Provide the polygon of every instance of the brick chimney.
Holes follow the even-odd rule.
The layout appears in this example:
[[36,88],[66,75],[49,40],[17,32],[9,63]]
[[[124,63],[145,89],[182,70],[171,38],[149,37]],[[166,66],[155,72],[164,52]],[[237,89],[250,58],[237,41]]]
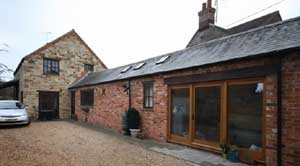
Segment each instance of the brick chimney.
[[209,27],[209,24],[214,24],[215,22],[215,10],[216,12],[215,8],[212,7],[212,2],[211,0],[207,0],[207,3],[203,3],[202,6],[202,12],[201,10],[198,14],[199,18],[199,30],[203,30]]

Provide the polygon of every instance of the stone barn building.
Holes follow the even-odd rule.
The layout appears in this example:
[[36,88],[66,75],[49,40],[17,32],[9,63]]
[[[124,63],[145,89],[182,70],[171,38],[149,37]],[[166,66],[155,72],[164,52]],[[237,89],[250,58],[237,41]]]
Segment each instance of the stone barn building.
[[300,17],[282,21],[278,11],[232,28],[226,29],[214,25],[215,10],[209,0],[207,4],[203,4],[202,10],[199,14],[199,28],[185,49],[115,68],[92,73],[73,83],[70,87],[72,97],[72,106],[78,119],[90,123],[103,126],[121,131],[121,114],[130,107],[138,109],[141,115],[142,121],[141,128],[146,137],[162,141],[168,141],[219,153],[221,152],[221,145],[237,145],[240,149],[241,159],[246,162],[254,162],[262,163],[268,166],[281,165],[289,166],[296,165],[300,162],[300,133],[297,132],[300,128]]
[[32,118],[47,119],[70,118],[71,114],[71,105],[70,101],[71,95],[67,89],[70,84],[89,72],[106,70],[106,67],[102,62],[76,32],[73,30],[50,42],[28,55],[22,59],[14,73],[15,77],[14,83],[18,88],[18,93],[15,97],[29,107],[29,112]]

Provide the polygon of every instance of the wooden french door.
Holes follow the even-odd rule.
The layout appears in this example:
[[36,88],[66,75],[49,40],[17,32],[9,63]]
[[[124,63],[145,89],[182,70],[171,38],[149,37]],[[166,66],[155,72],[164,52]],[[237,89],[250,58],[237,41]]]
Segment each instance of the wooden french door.
[[169,122],[169,135],[170,139],[176,141],[185,143],[189,143],[191,138],[190,120],[191,114],[191,98],[192,92],[190,87],[188,86],[179,86],[177,87],[172,87],[169,92],[170,97],[171,95],[171,100],[169,104],[170,109],[169,114],[170,119]]
[[263,79],[248,79],[246,80],[235,80],[186,85],[169,87],[169,114],[168,141],[180,143],[196,147],[207,149],[214,151],[221,151],[220,145],[224,144],[231,145],[235,145],[239,147],[241,157],[250,158],[251,160],[264,161],[264,147],[265,143],[264,126],[264,84]]
[[224,97],[222,92],[223,88],[223,84],[214,83],[210,84],[202,84],[193,86],[193,97],[192,122],[192,144],[209,146],[211,148],[219,148],[221,143],[221,139],[224,134],[221,129],[223,120],[221,117],[223,109],[222,101]]

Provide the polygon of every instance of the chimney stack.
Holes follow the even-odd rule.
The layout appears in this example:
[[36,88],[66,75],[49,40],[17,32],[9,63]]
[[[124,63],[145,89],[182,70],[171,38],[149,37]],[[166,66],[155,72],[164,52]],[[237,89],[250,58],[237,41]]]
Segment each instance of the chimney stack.
[[199,18],[199,30],[203,30],[208,28],[209,26],[209,24],[214,24],[215,22],[215,10],[216,12],[215,8],[212,7],[212,2],[211,0],[207,0],[207,3],[203,3],[202,6],[202,12],[201,10],[198,14]]

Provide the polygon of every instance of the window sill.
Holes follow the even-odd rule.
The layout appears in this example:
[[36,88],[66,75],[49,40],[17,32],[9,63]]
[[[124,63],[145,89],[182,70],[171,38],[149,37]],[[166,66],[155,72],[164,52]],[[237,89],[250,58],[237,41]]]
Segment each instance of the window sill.
[[88,112],[94,107],[92,106],[81,106],[81,110],[87,112]]
[[142,110],[146,112],[153,112],[153,108],[143,108]]
[[45,73],[42,75],[49,76],[59,76],[59,74],[53,73]]

